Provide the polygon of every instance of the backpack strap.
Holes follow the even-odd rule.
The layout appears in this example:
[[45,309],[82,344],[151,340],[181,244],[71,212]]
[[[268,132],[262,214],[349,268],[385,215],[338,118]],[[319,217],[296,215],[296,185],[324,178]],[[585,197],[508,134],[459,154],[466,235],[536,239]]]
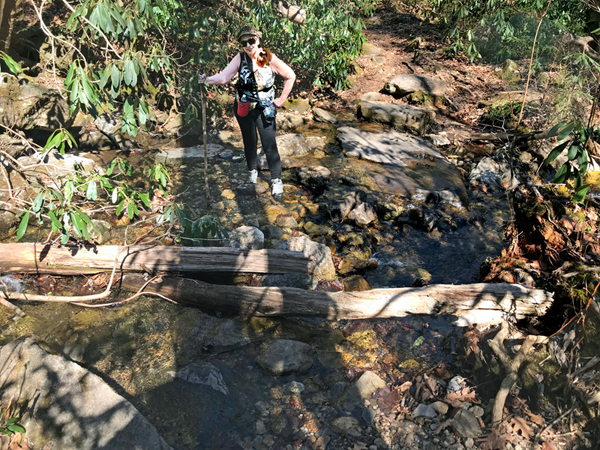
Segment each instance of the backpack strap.
[[246,95],[255,101],[258,99],[257,88],[257,83],[255,78],[251,59],[245,51],[240,53],[241,60],[238,72],[238,81],[236,85],[239,97]]

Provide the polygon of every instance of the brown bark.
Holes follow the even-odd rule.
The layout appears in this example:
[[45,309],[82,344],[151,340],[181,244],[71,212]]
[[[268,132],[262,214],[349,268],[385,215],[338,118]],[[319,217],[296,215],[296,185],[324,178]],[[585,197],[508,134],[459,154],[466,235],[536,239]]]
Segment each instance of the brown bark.
[[230,248],[155,246],[137,245],[127,247],[115,246],[91,246],[87,247],[69,246],[56,246],[28,243],[21,244],[0,244],[0,273],[39,273],[67,275],[72,274],[88,274],[111,271],[118,257],[117,270],[121,272],[226,272],[235,274],[248,273],[308,273],[309,258],[302,253],[282,250],[241,250]]
[[[412,314],[442,314],[456,316],[458,325],[474,323],[498,323],[510,316],[518,319],[542,315],[551,305],[553,295],[542,290],[529,289],[519,285],[500,284],[434,285],[419,288],[375,289],[370,291],[329,293],[292,288],[264,287],[241,287],[217,285],[189,279],[164,277],[158,281],[147,286],[145,291],[159,293],[182,304],[245,316],[288,316],[321,317],[331,320],[402,317]],[[123,277],[121,287],[129,291],[138,291],[145,281],[142,276],[134,274]]]

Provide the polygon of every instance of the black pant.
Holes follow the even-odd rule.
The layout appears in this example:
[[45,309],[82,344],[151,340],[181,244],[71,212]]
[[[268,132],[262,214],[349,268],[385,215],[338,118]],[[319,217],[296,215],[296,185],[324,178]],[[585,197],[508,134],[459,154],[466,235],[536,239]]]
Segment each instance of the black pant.
[[263,152],[265,153],[270,171],[271,179],[281,178],[281,164],[276,142],[276,120],[274,119],[267,123],[259,107],[249,111],[245,117],[238,116],[237,111],[237,100],[234,104],[235,115],[241,130],[243,138],[244,148],[248,170],[257,170],[257,129],[261,140]]

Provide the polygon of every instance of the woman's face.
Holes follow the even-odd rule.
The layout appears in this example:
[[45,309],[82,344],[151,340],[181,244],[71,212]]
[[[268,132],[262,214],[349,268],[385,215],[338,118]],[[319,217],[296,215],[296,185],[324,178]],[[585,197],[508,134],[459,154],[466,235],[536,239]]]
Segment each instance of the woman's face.
[[[259,47],[260,41],[258,37],[253,35],[243,35],[240,40],[241,45],[243,46],[243,50],[250,56],[254,56],[257,51]],[[254,43],[251,41],[254,40]]]

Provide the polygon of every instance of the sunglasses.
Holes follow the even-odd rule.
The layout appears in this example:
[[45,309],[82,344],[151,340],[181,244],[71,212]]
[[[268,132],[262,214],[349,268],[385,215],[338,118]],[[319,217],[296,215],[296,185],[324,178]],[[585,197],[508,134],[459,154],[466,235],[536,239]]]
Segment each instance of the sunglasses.
[[249,45],[253,45],[256,43],[256,39],[254,38],[250,38],[246,40],[241,40],[240,43],[242,47],[246,47],[249,43]]

